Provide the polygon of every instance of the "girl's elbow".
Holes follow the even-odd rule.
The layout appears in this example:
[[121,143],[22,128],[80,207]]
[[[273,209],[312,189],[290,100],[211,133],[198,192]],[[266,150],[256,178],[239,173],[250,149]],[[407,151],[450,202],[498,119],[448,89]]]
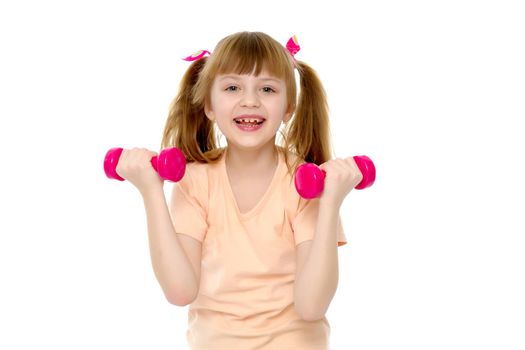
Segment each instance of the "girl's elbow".
[[324,313],[319,313],[318,311],[314,310],[306,310],[302,308],[297,307],[297,304],[295,308],[296,312],[302,320],[309,322],[311,322],[319,320],[323,318],[324,317]]
[[164,291],[164,296],[165,294],[166,299],[170,304],[182,307],[191,304],[196,298],[196,296],[193,296],[189,297],[186,295],[172,291]]
[[304,321],[308,322],[312,322],[317,321],[323,319],[324,315],[325,314],[313,313],[306,313],[300,316]]
[[184,299],[174,296],[168,295],[170,294],[165,294],[167,300],[170,304],[182,307],[188,305],[189,303]]

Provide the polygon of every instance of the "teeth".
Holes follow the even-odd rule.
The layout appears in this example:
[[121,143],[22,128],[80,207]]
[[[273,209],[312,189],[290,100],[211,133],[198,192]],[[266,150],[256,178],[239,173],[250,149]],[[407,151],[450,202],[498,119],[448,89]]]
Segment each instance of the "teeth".
[[250,123],[262,123],[263,121],[264,120],[252,119],[236,119],[237,122]]

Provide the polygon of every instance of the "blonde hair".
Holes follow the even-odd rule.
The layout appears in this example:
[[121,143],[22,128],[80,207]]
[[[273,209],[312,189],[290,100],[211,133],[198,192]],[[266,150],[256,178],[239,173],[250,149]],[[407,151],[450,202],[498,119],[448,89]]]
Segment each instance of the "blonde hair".
[[[286,125],[282,134],[284,145],[275,148],[283,153],[289,173],[293,175],[298,165],[303,162],[310,162],[319,165],[332,158],[331,140],[330,136],[328,108],[325,91],[315,71],[305,63],[294,59],[284,46],[266,34],[259,32],[239,32],[223,38],[217,45],[210,57],[205,57],[193,62],[187,70],[181,81],[178,94],[171,103],[160,148],[176,147],[182,150],[186,157],[187,162],[216,163],[222,156],[225,148],[219,148],[214,130],[214,122],[207,118],[204,111],[205,102],[209,101],[210,91],[214,78],[219,74],[259,74],[263,69],[286,82],[289,110],[294,112],[292,117]],[[297,90],[294,73],[294,68],[298,70],[300,83],[298,103],[296,96]],[[288,150],[298,156],[292,164],[288,157]]]

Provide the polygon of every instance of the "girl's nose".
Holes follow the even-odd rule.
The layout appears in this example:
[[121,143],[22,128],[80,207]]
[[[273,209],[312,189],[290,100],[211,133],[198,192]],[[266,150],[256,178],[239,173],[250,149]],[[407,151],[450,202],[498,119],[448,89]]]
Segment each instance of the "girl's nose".
[[244,94],[242,95],[240,103],[241,103],[241,106],[250,107],[258,107],[259,105],[259,100],[257,95],[254,91],[246,90]]

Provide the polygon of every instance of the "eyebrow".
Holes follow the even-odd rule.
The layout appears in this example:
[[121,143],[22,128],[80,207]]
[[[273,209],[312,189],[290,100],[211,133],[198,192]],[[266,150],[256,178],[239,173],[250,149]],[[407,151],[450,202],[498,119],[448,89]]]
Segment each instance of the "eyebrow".
[[[263,81],[273,81],[277,83],[281,83],[283,81],[275,78],[264,76],[260,76],[256,79]],[[222,77],[218,80],[220,81],[231,78],[232,79],[240,79],[240,76],[238,75],[226,75]]]

